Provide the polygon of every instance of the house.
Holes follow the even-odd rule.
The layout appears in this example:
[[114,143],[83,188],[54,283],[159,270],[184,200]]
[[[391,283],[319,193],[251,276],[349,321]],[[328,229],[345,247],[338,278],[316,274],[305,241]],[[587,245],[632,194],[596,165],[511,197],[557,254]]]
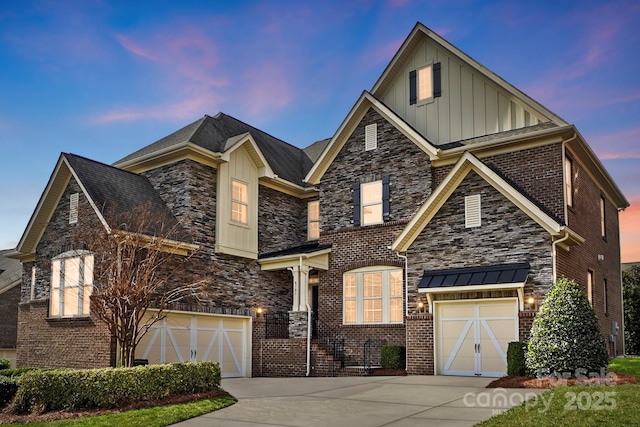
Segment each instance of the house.
[[8,359],[14,367],[16,363],[16,344],[17,334],[18,304],[20,301],[20,285],[22,282],[22,267],[19,261],[6,257],[6,255],[13,250],[2,250],[0,253],[0,320],[0,359]]
[[[185,238],[176,243],[185,253],[194,251],[193,270],[216,278],[204,293],[201,305],[178,307],[144,337],[136,355],[157,362],[212,359],[220,362],[224,376],[277,375],[327,375],[363,372],[362,367],[378,364],[381,344],[404,344],[409,374],[472,375],[496,376],[505,373],[507,342],[527,339],[535,313],[554,279],[564,276],[578,281],[593,305],[613,356],[623,352],[618,211],[630,204],[577,129],[418,22],[370,91],[363,91],[333,136],[301,150],[223,113],[203,118],[109,166],[71,154],[62,154],[14,255],[23,262],[22,300],[19,307],[18,366],[106,366],[116,364],[114,342],[77,296],[91,291],[91,276],[85,277],[91,255],[65,246],[64,234],[90,218],[77,218],[80,205],[104,226],[114,226],[101,217],[105,206],[116,205],[121,209],[148,201],[185,228]],[[67,279],[63,265],[71,266],[71,307],[60,301]],[[274,329],[275,319],[285,319],[284,332]]]

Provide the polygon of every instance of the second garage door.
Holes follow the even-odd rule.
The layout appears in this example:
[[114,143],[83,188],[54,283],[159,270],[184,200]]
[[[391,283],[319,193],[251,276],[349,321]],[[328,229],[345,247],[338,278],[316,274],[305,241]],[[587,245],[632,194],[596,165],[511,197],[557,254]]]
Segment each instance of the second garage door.
[[210,361],[219,362],[223,378],[230,377],[243,377],[251,375],[251,321],[249,317],[205,314],[179,313],[172,312],[167,314],[166,318],[154,325],[141,341],[136,351],[137,357],[148,359],[150,364],[192,361]]
[[445,375],[486,376],[492,376],[497,377],[506,375],[506,354],[509,341],[518,341],[518,310],[517,299],[506,299],[451,301],[435,302],[436,308],[436,321],[435,321],[437,368],[438,373]]

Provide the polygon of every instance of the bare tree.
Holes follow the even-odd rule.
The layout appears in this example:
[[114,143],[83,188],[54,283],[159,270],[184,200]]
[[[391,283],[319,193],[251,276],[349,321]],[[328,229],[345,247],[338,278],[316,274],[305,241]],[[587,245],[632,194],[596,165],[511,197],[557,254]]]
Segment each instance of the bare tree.
[[118,346],[118,362],[125,367],[132,366],[137,345],[154,324],[166,317],[166,310],[176,303],[183,302],[197,303],[199,291],[208,279],[187,273],[196,246],[185,242],[187,238],[181,226],[173,217],[161,212],[154,212],[151,205],[146,204],[118,214],[110,212],[103,215],[107,223],[98,224],[96,220],[91,226],[78,226],[73,232],[71,239],[94,255],[94,287],[91,298],[91,313],[106,323]]

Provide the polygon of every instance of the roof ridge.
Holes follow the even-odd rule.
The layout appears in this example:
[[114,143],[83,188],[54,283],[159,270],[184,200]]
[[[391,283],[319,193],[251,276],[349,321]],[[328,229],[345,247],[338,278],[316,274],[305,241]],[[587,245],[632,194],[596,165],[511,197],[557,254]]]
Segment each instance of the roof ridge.
[[61,152],[65,156],[71,156],[97,164],[129,174],[136,175],[134,176],[143,177],[140,174],[123,169],[116,166],[107,164],[96,160],[72,153]]
[[266,132],[235,117],[230,115],[223,112],[219,112],[213,119],[217,119],[223,116],[234,120],[252,129],[278,141],[283,143],[300,151],[304,150],[290,143],[272,135],[270,133]]

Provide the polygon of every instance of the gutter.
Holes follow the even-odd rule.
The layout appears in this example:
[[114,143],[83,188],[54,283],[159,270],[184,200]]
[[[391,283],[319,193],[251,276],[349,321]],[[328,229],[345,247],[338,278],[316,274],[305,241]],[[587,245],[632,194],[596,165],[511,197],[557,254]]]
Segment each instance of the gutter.
[[[311,337],[312,333],[311,314],[311,307],[308,301],[308,279],[307,282],[307,288],[305,304],[307,311],[307,330],[306,367],[306,377],[310,377],[311,363]],[[301,278],[302,276],[302,255],[299,258],[299,272]]]
[[569,231],[565,229],[564,231],[565,235],[561,238],[552,242],[552,260],[553,280],[554,284],[557,280],[557,245],[569,239],[570,235]]

